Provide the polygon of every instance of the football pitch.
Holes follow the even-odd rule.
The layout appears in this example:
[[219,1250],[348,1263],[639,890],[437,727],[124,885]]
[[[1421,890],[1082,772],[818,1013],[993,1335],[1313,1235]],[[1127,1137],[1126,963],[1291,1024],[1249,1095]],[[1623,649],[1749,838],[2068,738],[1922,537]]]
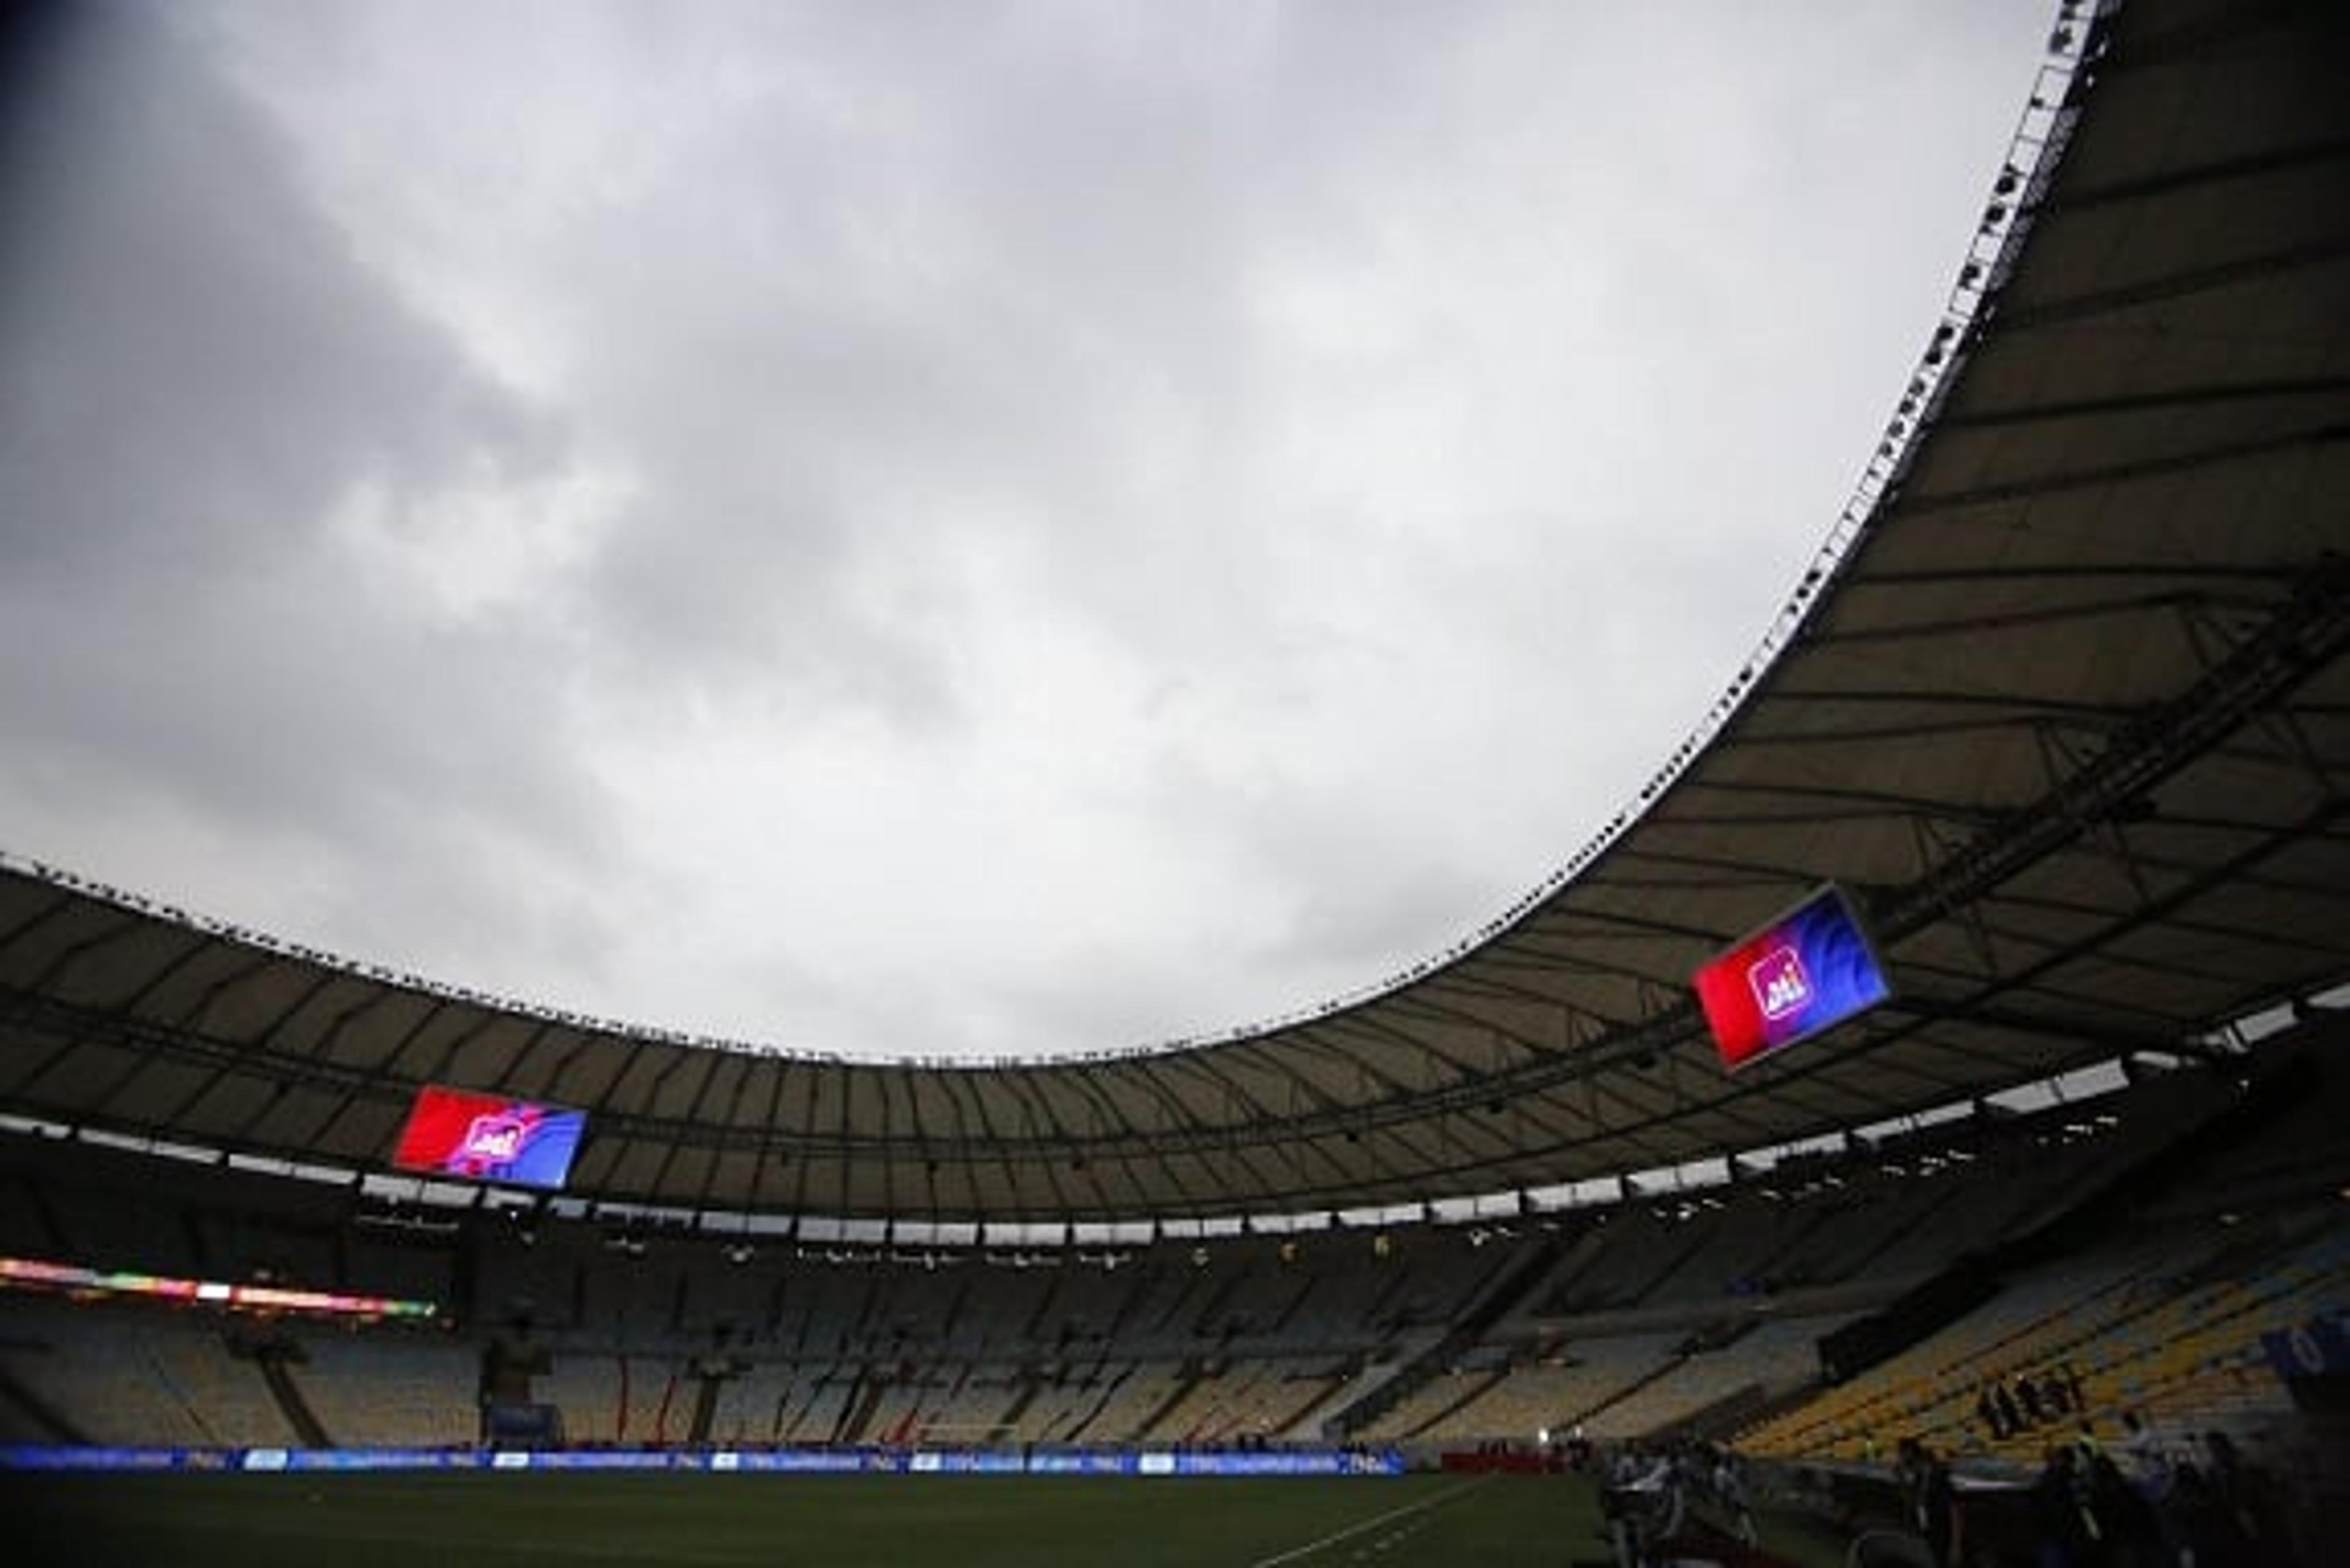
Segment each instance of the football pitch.
[[[175,1565],[179,1568],[454,1568],[454,1564],[758,1564],[764,1568],[1315,1568],[1367,1564],[1440,1564],[1442,1568],[1508,1568],[1606,1562],[1596,1490],[1584,1478],[1416,1476],[1387,1479],[816,1476],[465,1472],[350,1475],[0,1475],[0,1555],[12,1564]],[[1764,1546],[1807,1568],[1841,1563],[1841,1552],[1790,1524],[1765,1521]]]

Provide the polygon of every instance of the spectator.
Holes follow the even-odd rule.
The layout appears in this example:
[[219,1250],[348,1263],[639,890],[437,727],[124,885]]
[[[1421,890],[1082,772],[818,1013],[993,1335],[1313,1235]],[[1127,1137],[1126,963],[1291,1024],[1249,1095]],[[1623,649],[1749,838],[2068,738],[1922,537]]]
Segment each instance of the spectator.
[[1759,1532],[1752,1511],[1748,1491],[1737,1456],[1727,1449],[1721,1450],[1712,1476],[1711,1485],[1718,1501],[1733,1516],[1735,1534],[1742,1544],[1751,1549],[1759,1545]]
[[2129,1465],[2131,1479],[2150,1500],[2158,1500],[2169,1485],[2169,1462],[2158,1434],[2146,1423],[2140,1411],[2129,1410],[2122,1414],[2123,1438],[2120,1445]]
[[1661,1452],[1651,1458],[1634,1446],[1626,1449],[1616,1461],[1601,1501],[1618,1568],[1650,1568],[1655,1543],[1671,1537],[1680,1527],[1684,1503],[1672,1455]]
[[2123,1413],[2123,1451],[2126,1457],[2127,1480],[2152,1512],[2162,1539],[2161,1563],[2177,1563],[2184,1542],[2178,1532],[2174,1500],[2176,1477],[2170,1457],[2158,1432],[2145,1421],[2139,1411]]
[[2101,1568],[2098,1534],[2075,1452],[2070,1446],[2054,1445],[2047,1450],[2044,1467],[2032,1488],[2038,1568]]
[[2251,1568],[2254,1562],[2249,1543],[2209,1478],[2198,1464],[2184,1460],[2175,1468],[2170,1511],[2173,1532],[2180,1544],[2179,1560],[2197,1568]]
[[1946,1462],[1915,1437],[1903,1438],[1898,1448],[1898,1473],[1901,1479],[1909,1523],[1925,1542],[1932,1568],[1950,1568],[1958,1542],[1959,1521],[1953,1482]]
[[2019,1376],[2015,1380],[2016,1397],[2022,1412],[2025,1425],[2035,1428],[2043,1424],[2046,1417],[2040,1392],[2035,1381],[2028,1376]]
[[2245,1562],[2261,1563],[2265,1568],[2289,1568],[2293,1556],[2274,1489],[2266,1471],[2245,1461],[2225,1432],[2206,1432],[2205,1444],[2210,1461],[2210,1482],[2215,1501],[2232,1536],[2241,1541]]
[[2085,1457],[2091,1508],[2105,1561],[2118,1568],[2160,1568],[2164,1548],[2163,1533],[2153,1508],[2130,1483],[2109,1456],[2098,1452]]

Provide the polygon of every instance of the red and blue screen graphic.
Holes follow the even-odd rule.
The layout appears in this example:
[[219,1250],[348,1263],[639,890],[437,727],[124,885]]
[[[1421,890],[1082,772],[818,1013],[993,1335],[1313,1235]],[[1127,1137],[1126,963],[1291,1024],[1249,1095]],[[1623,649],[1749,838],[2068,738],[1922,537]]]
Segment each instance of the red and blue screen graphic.
[[419,1092],[394,1153],[393,1164],[406,1170],[558,1189],[563,1184],[584,1128],[585,1113],[505,1097],[428,1085]]
[[1724,1065],[1734,1069],[1759,1056],[1822,1032],[1888,999],[1892,990],[1855,912],[1840,889],[1829,885],[1699,971],[1692,981]]

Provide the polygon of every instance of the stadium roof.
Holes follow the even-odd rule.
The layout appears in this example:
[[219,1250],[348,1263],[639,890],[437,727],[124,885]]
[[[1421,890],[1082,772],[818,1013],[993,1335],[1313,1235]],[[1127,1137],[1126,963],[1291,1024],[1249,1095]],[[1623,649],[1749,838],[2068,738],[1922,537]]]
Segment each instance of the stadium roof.
[[[1980,233],[1855,499],[1753,661],[1636,803],[1554,878],[1480,938],[1360,999],[1185,1048],[981,1067],[730,1050],[453,992],[192,918],[20,862],[0,867],[0,1106],[16,1115],[372,1169],[383,1166],[414,1086],[432,1080],[587,1107],[591,1116],[572,1185],[598,1198],[701,1210],[986,1221],[1139,1219],[1361,1208],[1565,1183],[1765,1147],[1974,1096],[2140,1050],[2174,1051],[2223,1020],[2350,976],[2350,19],[2337,5],[2136,0],[2125,9],[2068,6]],[[1868,910],[1899,988],[1894,1004],[1731,1077],[1715,1064],[1686,985],[1701,961],[1830,877]]]

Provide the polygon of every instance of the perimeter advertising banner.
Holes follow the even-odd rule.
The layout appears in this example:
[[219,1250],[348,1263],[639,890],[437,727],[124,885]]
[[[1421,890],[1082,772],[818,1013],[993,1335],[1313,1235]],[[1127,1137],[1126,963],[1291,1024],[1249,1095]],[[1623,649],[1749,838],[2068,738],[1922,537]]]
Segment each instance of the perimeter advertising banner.
[[22,1289],[85,1298],[123,1296],[240,1310],[372,1318],[421,1318],[433,1316],[438,1308],[430,1302],[90,1269],[78,1265],[0,1256],[0,1290]]
[[2350,1378],[2350,1314],[2338,1314],[2316,1317],[2282,1331],[2263,1333],[2260,1337],[2272,1369],[2286,1381]]
[[445,1469],[505,1472],[653,1470],[714,1474],[766,1473],[928,1475],[1042,1474],[1124,1476],[1393,1476],[1407,1473],[1401,1452],[1388,1449],[1233,1453],[1108,1450],[1024,1453],[1019,1450],[777,1449],[769,1450],[612,1449],[484,1450],[470,1449],[209,1449],[0,1444],[0,1471],[210,1470],[267,1474],[333,1471]]
[[585,1113],[505,1097],[428,1085],[419,1091],[395,1150],[392,1163],[404,1170],[547,1188],[561,1188],[584,1129]]
[[1827,884],[1697,971],[1692,981],[1724,1066],[1732,1069],[1830,1028],[1890,998],[1891,987],[1859,919],[1841,888]]

